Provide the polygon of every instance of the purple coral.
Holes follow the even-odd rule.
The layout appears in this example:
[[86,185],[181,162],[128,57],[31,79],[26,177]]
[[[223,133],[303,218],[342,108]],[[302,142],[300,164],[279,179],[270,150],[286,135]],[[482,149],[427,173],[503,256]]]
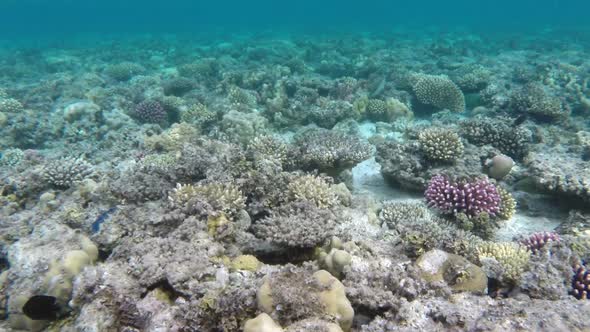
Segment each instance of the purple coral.
[[166,117],[167,114],[165,110],[162,106],[158,101],[150,100],[145,100],[138,104],[135,110],[135,114],[141,121],[149,123],[157,123],[163,121]]
[[524,239],[519,242],[525,246],[533,253],[535,253],[545,246],[548,242],[559,242],[560,238],[558,234],[553,232],[537,232]]
[[495,185],[485,178],[452,182],[445,176],[441,175],[437,175],[432,177],[425,192],[425,197],[429,207],[433,207],[445,213],[464,213],[469,216],[476,216],[481,213],[485,212],[494,217],[500,210],[501,198]]
[[579,265],[574,268],[574,275],[572,279],[572,287],[571,294],[577,298],[583,300],[588,299],[588,290],[590,286],[590,271],[583,265]]

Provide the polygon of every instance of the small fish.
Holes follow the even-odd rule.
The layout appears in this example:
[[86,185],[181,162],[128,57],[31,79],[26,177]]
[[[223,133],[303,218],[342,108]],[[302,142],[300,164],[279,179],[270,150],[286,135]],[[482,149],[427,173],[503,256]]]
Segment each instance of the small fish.
[[30,298],[25,304],[22,309],[23,313],[28,317],[33,320],[56,320],[58,317],[61,309],[60,308],[56,301],[56,298],[52,296],[42,295],[35,295]]
[[515,119],[513,123],[513,126],[518,126],[525,122],[527,120],[527,116],[526,114],[522,114]]

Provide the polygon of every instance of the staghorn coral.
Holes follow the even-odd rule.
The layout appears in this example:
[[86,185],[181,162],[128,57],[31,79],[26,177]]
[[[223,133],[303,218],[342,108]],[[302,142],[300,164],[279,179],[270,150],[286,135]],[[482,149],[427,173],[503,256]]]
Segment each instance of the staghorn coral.
[[68,188],[92,175],[94,171],[93,166],[80,157],[64,157],[49,162],[43,167],[42,176],[45,182],[51,185],[62,188]]
[[446,76],[440,75],[414,74],[411,78],[413,91],[420,102],[440,109],[447,109],[454,112],[462,112],[465,108],[465,99],[463,94],[457,85]]
[[527,268],[531,254],[526,247],[512,242],[497,243],[491,242],[486,242],[481,244],[477,247],[478,259],[488,274],[488,277],[492,277],[501,281],[508,283],[517,283],[521,275]]
[[320,129],[315,129],[302,132],[295,139],[294,143],[299,149],[297,157],[301,166],[307,169],[315,169],[335,175],[346,169],[350,169],[358,163],[370,157],[372,152],[371,146],[356,137],[336,132]]
[[271,211],[269,216],[257,221],[252,227],[252,231],[258,237],[279,245],[296,248],[311,248],[322,244],[325,240],[334,235],[334,230],[338,222],[336,216],[329,210],[319,208],[307,201],[297,201],[285,205]]
[[240,191],[235,185],[227,183],[210,183],[212,184],[198,185],[193,185],[189,184],[185,185],[177,184],[176,188],[171,192],[168,198],[173,207],[184,208],[196,198],[201,197],[217,211],[232,214],[236,214],[237,212],[245,207],[245,198]]
[[288,196],[292,201],[303,200],[311,203],[320,208],[331,208],[339,205],[338,197],[335,191],[331,187],[331,186],[324,178],[311,175],[303,175],[290,182],[287,189]]
[[470,180],[463,180],[456,182],[451,182],[446,176],[438,175],[432,178],[425,192],[425,195],[428,206],[433,207],[444,213],[453,214],[460,213],[464,213],[469,216],[476,216],[481,213],[486,213],[492,216],[496,216],[500,212],[501,198],[495,185],[486,178]]
[[434,161],[452,162],[459,158],[463,153],[464,147],[458,134],[451,130],[436,128],[429,128],[429,129],[422,131],[418,134],[418,139],[422,151],[427,159]]

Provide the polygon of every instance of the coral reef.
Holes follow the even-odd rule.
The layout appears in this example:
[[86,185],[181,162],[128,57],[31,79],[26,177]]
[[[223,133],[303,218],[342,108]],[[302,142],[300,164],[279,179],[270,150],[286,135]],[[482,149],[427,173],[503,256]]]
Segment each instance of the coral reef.
[[[86,36],[81,26],[79,38],[49,42],[21,36],[15,41],[3,35],[0,51],[0,331],[227,331],[268,332],[473,331],[582,331],[590,329],[588,299],[590,248],[590,202],[589,40],[572,26],[526,31],[495,29],[477,30],[430,26],[406,28],[400,20],[393,29],[313,33],[218,29],[206,29],[207,21],[189,34],[158,32],[163,21],[151,21],[149,34]],[[244,9],[241,15],[264,25]]]

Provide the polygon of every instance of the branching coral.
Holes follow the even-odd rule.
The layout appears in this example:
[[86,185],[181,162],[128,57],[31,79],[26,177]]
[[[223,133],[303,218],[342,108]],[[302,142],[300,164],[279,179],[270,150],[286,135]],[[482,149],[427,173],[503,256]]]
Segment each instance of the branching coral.
[[411,77],[412,84],[412,88],[417,98],[421,103],[442,109],[447,109],[454,112],[462,112],[465,108],[465,99],[463,94],[457,85],[446,76],[442,75],[436,75],[416,74]]
[[278,162],[281,165],[294,162],[287,159],[290,157],[290,147],[280,139],[272,136],[258,136],[248,145],[247,150],[251,158],[255,160],[260,160],[267,159]]
[[566,118],[569,113],[559,98],[551,96],[544,90],[542,86],[531,83],[516,91],[511,95],[510,102],[511,108],[516,112],[529,114],[541,120],[557,120]]
[[[484,265],[485,270],[487,267],[488,276],[493,269],[498,275],[494,276],[509,283],[516,283],[521,275],[527,267],[530,257],[530,253],[526,247],[512,242],[499,243],[491,242],[485,242],[477,248],[479,262]],[[499,267],[500,271],[495,270]],[[495,264],[499,264],[499,266],[494,266]]]
[[578,299],[584,300],[589,299],[590,281],[590,270],[587,269],[585,265],[578,265],[574,270],[574,276],[572,277],[572,281],[571,285],[572,287],[571,294]]
[[213,184],[197,185],[184,185],[178,184],[169,196],[169,200],[173,207],[183,208],[195,198],[199,197],[203,199],[213,207],[216,211],[234,214],[245,207],[245,198],[240,191],[235,185],[226,183],[211,183]]
[[214,122],[217,118],[217,114],[209,109],[205,105],[200,103],[197,103],[190,106],[185,110],[180,113],[180,117],[181,121],[192,124],[195,124],[204,127]]
[[325,209],[321,209],[309,202],[303,201],[298,201],[282,206],[271,212],[270,216],[257,221],[252,227],[254,234],[258,237],[283,246],[299,248],[310,248],[321,244],[328,238],[333,235],[334,229],[337,224],[336,216],[329,210]]
[[461,130],[461,135],[467,139],[471,143],[477,145],[491,145],[508,155],[516,159],[521,159],[528,153],[531,140],[531,134],[528,130],[521,126],[515,127],[503,121],[495,119],[479,118],[472,119],[460,122]]
[[58,159],[48,162],[43,169],[42,178],[48,183],[57,187],[68,188],[90,176],[94,171],[92,165],[87,162],[82,158],[68,157]]
[[153,100],[146,100],[141,102],[136,106],[134,115],[143,122],[152,123],[157,123],[161,122],[166,119],[167,115],[166,111],[163,107],[160,102]]
[[339,201],[337,195],[328,182],[323,178],[311,175],[304,175],[293,180],[288,186],[288,196],[292,201],[302,200],[310,202],[320,208],[331,208],[339,205]]
[[539,251],[549,243],[553,243],[560,242],[560,237],[557,233],[551,232],[538,232],[532,234],[519,242],[526,247],[530,251],[534,254]]
[[509,220],[513,217],[516,212],[517,203],[512,194],[502,187],[500,186],[496,186],[501,201],[499,210],[497,214],[497,217],[503,220]]
[[389,201],[384,203],[379,215],[381,222],[386,223],[390,229],[394,229],[399,223],[406,223],[411,220],[430,220],[432,216],[426,205],[421,202],[401,202]]
[[425,195],[428,205],[437,209],[442,212],[451,214],[464,213],[469,216],[476,216],[481,213],[486,213],[492,216],[496,216],[499,213],[501,204],[501,198],[495,185],[486,178],[471,180],[462,180],[457,182],[453,182],[446,177],[441,175],[437,175],[432,178],[425,192]]
[[336,132],[325,130],[310,130],[302,133],[295,138],[295,145],[299,147],[299,154],[300,162],[304,168],[315,169],[332,174],[336,174],[345,169],[351,168],[360,162],[370,157],[372,153],[371,146],[356,137]]
[[436,161],[451,162],[459,158],[463,154],[464,148],[459,136],[455,131],[439,128],[430,128],[419,133],[418,138],[422,151],[428,160]]

